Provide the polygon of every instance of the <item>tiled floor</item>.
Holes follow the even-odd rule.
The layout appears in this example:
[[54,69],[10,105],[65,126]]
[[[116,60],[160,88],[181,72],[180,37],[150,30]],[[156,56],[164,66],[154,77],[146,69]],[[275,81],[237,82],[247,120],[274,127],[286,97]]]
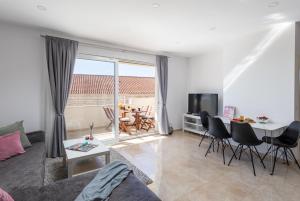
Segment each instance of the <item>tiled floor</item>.
[[[146,137],[127,141],[115,146],[124,156],[154,180],[154,183],[148,186],[164,201],[204,201],[208,200],[219,201],[248,201],[252,200],[279,201],[300,200],[300,171],[293,162],[289,167],[279,161],[274,176],[270,176],[269,169],[263,169],[258,160],[255,161],[257,177],[253,176],[251,163],[245,154],[240,161],[233,160],[231,166],[223,165],[221,152],[218,153],[214,152],[210,153],[207,158],[203,157],[210,141],[206,139],[199,149],[198,145],[200,137],[197,135],[176,131],[171,137],[155,136]],[[227,149],[226,156],[226,164],[232,153]],[[270,161],[265,161],[267,166],[270,166]]]

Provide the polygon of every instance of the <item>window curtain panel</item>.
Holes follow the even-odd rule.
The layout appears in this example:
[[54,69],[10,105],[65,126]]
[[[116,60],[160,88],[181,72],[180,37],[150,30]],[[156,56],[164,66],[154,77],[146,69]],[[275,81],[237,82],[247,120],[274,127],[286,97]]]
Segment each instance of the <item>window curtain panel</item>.
[[64,155],[63,146],[63,140],[66,139],[66,128],[65,121],[64,112],[68,97],[71,83],[74,66],[77,54],[78,46],[78,42],[66,39],[48,36],[45,37],[46,49],[46,54],[50,87],[53,105],[55,110],[55,116],[53,128],[52,135],[51,145],[49,151],[48,156],[53,157],[60,157]]
[[161,56],[157,55],[156,58],[157,73],[159,86],[159,96],[160,102],[159,106],[158,119],[159,133],[164,135],[169,134],[170,134],[171,130],[169,121],[168,116],[166,104],[167,100],[168,80],[168,57],[166,56]]

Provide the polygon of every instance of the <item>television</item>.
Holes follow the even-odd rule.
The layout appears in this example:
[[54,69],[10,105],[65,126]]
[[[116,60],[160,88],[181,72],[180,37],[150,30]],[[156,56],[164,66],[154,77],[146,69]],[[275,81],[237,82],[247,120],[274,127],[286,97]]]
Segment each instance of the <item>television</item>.
[[202,93],[201,94],[197,93],[198,94],[189,94],[188,97],[188,114],[198,115],[203,111],[207,111],[211,116],[215,116],[218,115],[218,94]]

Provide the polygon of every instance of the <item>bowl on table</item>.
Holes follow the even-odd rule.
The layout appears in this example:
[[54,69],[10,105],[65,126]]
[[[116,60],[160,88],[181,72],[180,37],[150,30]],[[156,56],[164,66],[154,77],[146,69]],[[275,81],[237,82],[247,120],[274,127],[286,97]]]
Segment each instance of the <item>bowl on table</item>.
[[269,119],[268,117],[264,116],[259,116],[258,118],[257,116],[257,121],[260,123],[268,123]]

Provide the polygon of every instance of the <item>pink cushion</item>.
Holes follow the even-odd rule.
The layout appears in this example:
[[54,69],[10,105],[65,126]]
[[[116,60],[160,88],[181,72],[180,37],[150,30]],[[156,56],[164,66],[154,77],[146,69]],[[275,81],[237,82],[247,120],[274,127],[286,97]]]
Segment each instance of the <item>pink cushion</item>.
[[0,188],[0,201],[14,201],[12,197],[6,192],[4,190]]
[[16,155],[21,154],[25,152],[20,140],[20,131],[16,131],[13,133],[2,136],[0,136],[0,159],[1,161],[9,158]]

